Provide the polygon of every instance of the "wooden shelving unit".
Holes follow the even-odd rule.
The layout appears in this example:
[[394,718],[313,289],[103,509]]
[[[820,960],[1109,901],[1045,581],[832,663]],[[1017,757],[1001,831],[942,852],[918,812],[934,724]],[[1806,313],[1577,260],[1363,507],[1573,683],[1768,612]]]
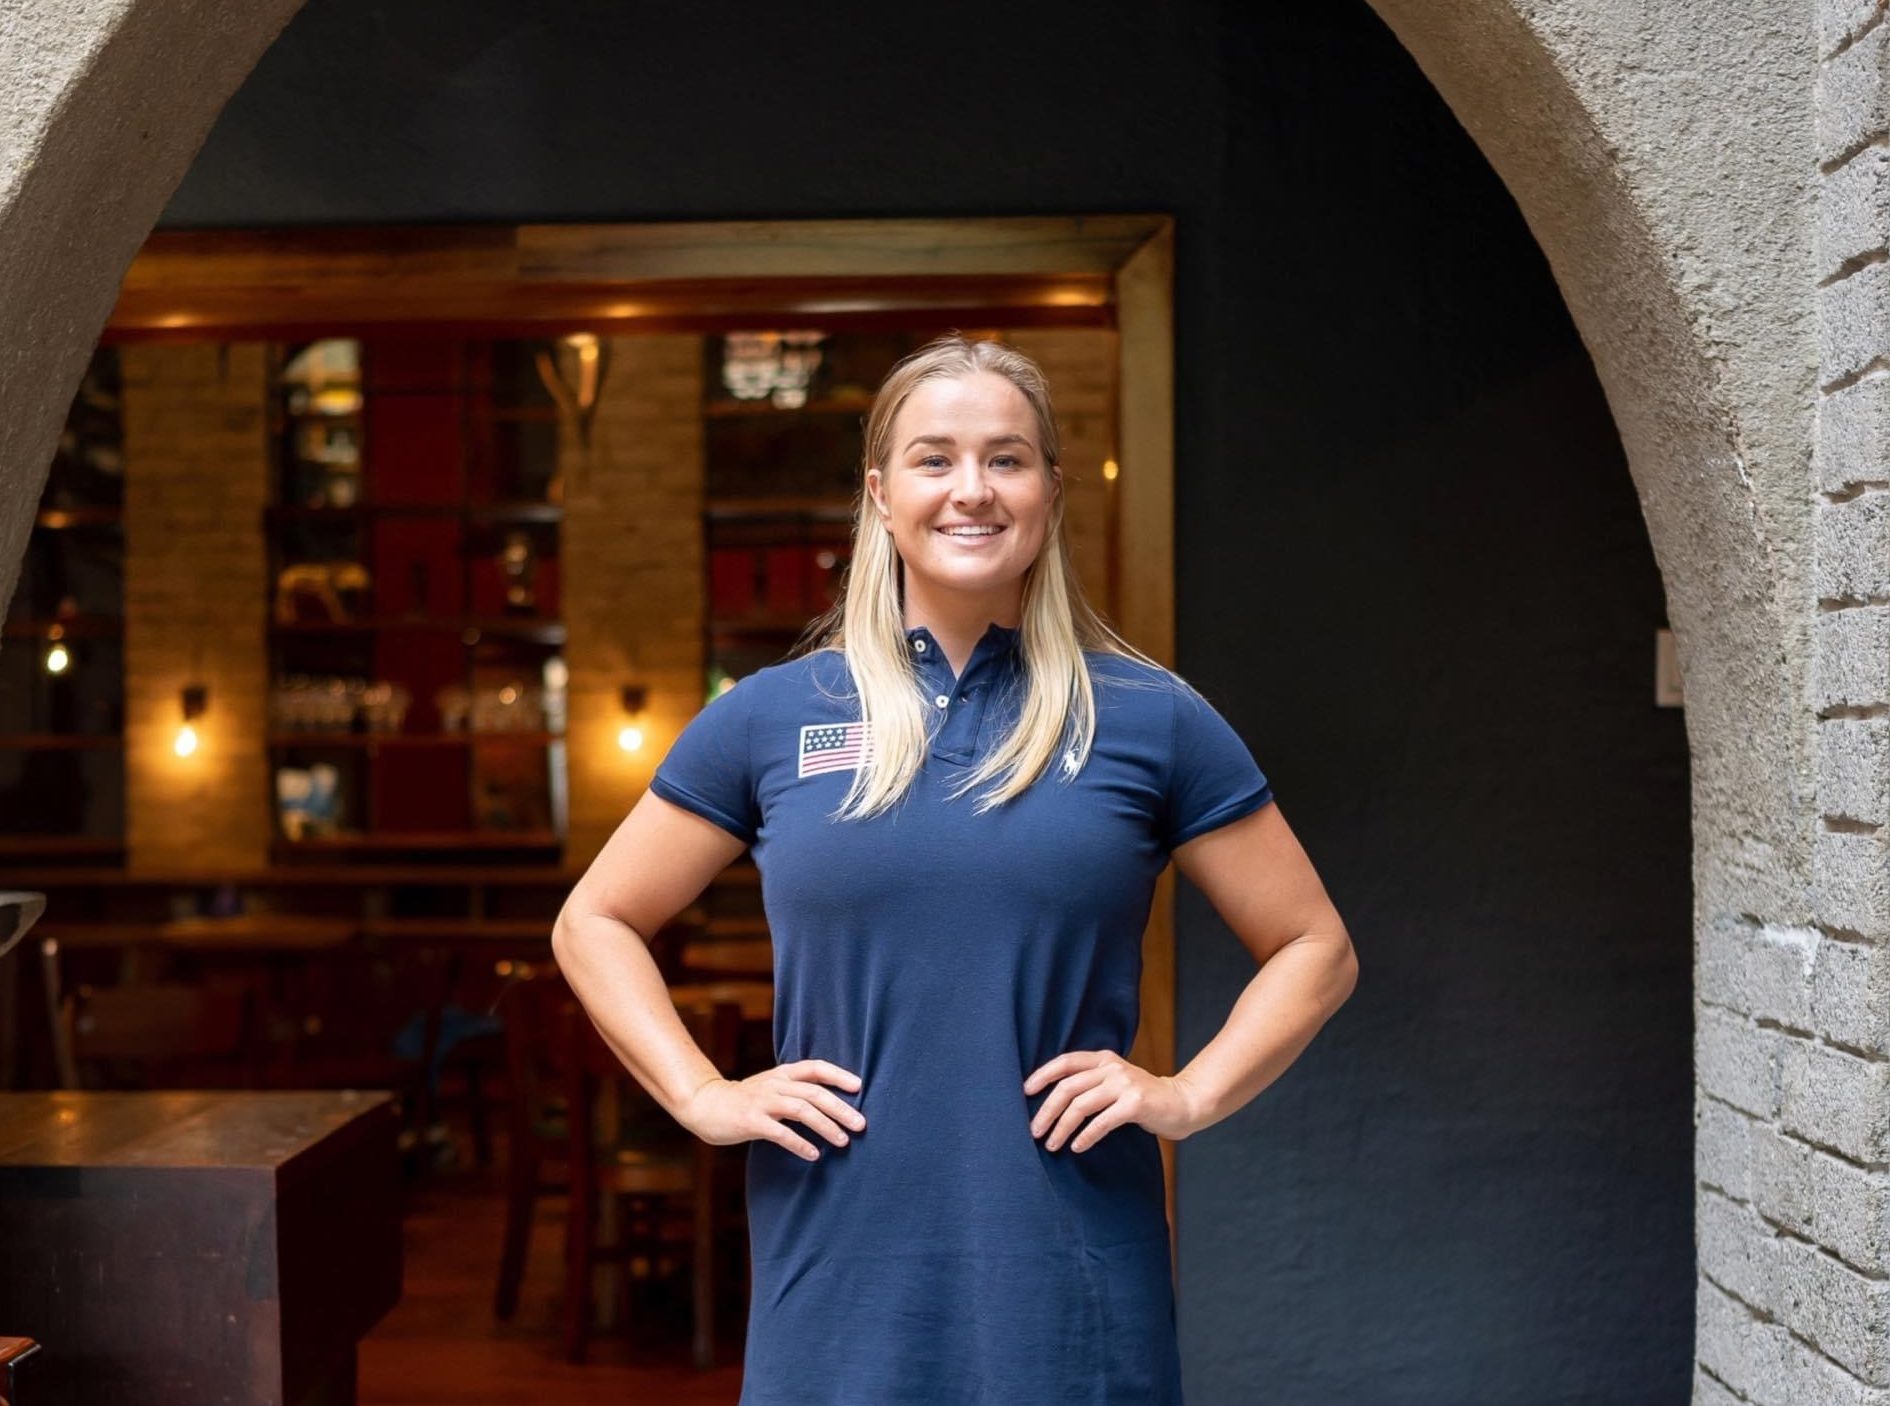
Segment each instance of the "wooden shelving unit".
[[[505,851],[552,862],[561,854],[565,814],[562,698],[556,696],[566,632],[558,606],[562,495],[556,460],[557,413],[532,364],[533,344],[485,339],[397,338],[320,342],[281,350],[277,431],[281,450],[276,501],[264,511],[275,590],[266,627],[278,718],[266,739],[276,775],[274,855],[279,861]],[[404,689],[407,709],[397,728],[368,723],[365,707],[332,729],[283,723],[326,678]],[[450,714],[504,694],[540,725],[468,728]],[[333,790],[333,814],[316,800]],[[312,798],[298,814],[294,793]]]
[[18,586],[0,631],[7,647],[0,650],[0,854],[85,865],[122,863],[124,844],[123,499],[122,422],[117,351],[102,347],[95,354],[71,406],[35,517]]
[[885,371],[924,339],[915,332],[833,331],[820,341],[820,360],[799,404],[779,404],[773,396],[739,399],[729,387],[742,378],[731,374],[729,338],[705,337],[704,404],[707,488],[705,506],[707,696],[713,696],[729,682],[785,656],[813,620],[835,602],[850,552],[865,418]]

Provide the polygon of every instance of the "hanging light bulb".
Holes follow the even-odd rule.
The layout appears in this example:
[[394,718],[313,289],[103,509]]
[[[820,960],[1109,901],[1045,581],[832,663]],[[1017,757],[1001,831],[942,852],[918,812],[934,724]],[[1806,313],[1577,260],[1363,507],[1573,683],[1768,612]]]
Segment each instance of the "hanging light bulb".
[[641,749],[644,739],[640,723],[642,710],[646,700],[646,690],[638,685],[625,685],[620,692],[627,720],[618,733],[618,746],[626,753],[633,753]]
[[184,686],[181,695],[183,721],[174,740],[173,749],[178,758],[189,758],[199,749],[200,741],[194,721],[203,714],[207,705],[207,688],[202,684]]
[[69,651],[63,643],[55,642],[47,651],[44,662],[44,666],[48,673],[56,675],[65,673],[70,666],[71,658]]

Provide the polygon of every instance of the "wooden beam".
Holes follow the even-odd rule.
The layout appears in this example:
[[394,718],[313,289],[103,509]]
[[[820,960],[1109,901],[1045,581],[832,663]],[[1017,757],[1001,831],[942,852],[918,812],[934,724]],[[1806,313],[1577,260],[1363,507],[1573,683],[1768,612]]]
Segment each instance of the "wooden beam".
[[368,228],[156,232],[131,264],[107,329],[107,340],[221,337],[289,332],[312,337],[352,327],[421,327],[442,322],[543,336],[581,328],[616,333],[726,330],[764,318],[805,317],[832,326],[887,324],[1109,326],[1116,272],[1166,222],[1160,215],[967,219]]

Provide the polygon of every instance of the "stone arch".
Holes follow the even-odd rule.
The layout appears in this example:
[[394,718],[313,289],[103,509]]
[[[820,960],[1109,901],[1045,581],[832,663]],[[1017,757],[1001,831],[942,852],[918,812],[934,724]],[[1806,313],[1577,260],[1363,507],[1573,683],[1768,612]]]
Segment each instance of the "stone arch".
[[115,302],[119,284],[224,106],[302,0],[160,0],[99,0],[83,5],[30,4],[14,10],[0,34],[0,262],[0,401],[0,602],[11,598],[54,448],[79,379]]
[[[1635,478],[1681,648],[1693,766],[1701,1131],[1697,1162],[1701,1273],[1698,1401],[1745,1396],[1750,1342],[1763,1337],[1790,1400],[1826,1399],[1847,1380],[1890,1386],[1890,1302],[1881,1293],[1890,1250],[1861,1223],[1883,1215],[1883,1126],[1831,1127],[1818,1089],[1883,1064],[1868,1009],[1880,970],[1868,941],[1882,937],[1846,894],[1884,889],[1876,835],[1858,857],[1857,830],[1820,824],[1820,729],[1813,684],[1815,506],[1808,473],[1820,394],[1850,383],[1820,375],[1811,229],[1818,156],[1841,165],[1869,143],[1820,152],[1809,1],[1739,0],[1710,9],[1678,0],[1614,9],[1526,0],[1371,0],[1505,180],[1548,257],[1608,394]],[[301,0],[92,0],[92,4],[22,6],[1,33],[0,316],[9,333],[0,343],[0,599],[10,597],[59,425],[127,267],[225,104]],[[1833,65],[1847,48],[1869,58],[1878,0],[1826,0],[1822,11],[1847,29],[1818,50]],[[1831,99],[1881,110],[1880,77]],[[1829,1012],[1864,1010],[1865,1036]],[[1882,612],[1889,590],[1864,592],[1863,609]],[[1841,875],[1818,857],[1842,851]]]

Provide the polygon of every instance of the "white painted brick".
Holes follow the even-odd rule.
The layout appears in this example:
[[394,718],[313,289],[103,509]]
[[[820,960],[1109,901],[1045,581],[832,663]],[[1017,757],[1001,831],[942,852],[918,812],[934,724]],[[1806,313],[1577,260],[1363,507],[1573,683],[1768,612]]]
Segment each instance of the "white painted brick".
[[1873,146],[1820,179],[1818,198],[1818,274],[1826,279],[1839,270],[1846,261],[1890,245],[1890,147]]
[[1881,832],[1861,833],[1819,830],[1813,837],[1814,877],[1821,920],[1834,927],[1872,939],[1890,935],[1890,878],[1886,873],[1885,841]]
[[1697,1177],[1737,1199],[1752,1200],[1754,1183],[1753,1165],[1755,1139],[1767,1135],[1768,1125],[1756,1123],[1747,1115],[1715,1099],[1699,1099],[1695,1135],[1695,1164]]
[[1760,1311],[1773,1314],[1784,1271],[1782,1242],[1776,1232],[1751,1209],[1708,1188],[1697,1189],[1695,1214],[1699,1269],[1718,1285]]
[[1833,1042],[1874,1053],[1890,1053],[1890,951],[1879,945],[1835,941],[1827,938],[1821,941],[1814,957],[1811,990],[1810,1027],[1815,1034]]
[[1818,1149],[1805,1149],[1802,1166],[1810,1223],[1804,1234],[1846,1262],[1873,1276],[1882,1276],[1890,1266],[1890,1177],[1881,1171],[1869,1171]]
[[1777,1116],[1780,1098],[1780,1043],[1785,1037],[1738,1016],[1702,1005],[1696,1009],[1695,1054],[1696,1076],[1702,1089],[1755,1117],[1769,1120]]
[[1817,479],[1823,492],[1839,492],[1859,482],[1890,482],[1890,374],[1872,374],[1840,391],[1820,396],[1817,419]]
[[[1735,1391],[1750,1396],[1752,1381],[1750,1366],[1752,1339],[1762,1326],[1747,1306],[1707,1279],[1701,1278],[1696,1283],[1696,1360]],[[1727,1400],[1738,1399],[1728,1395]]]
[[1817,290],[1820,349],[1819,385],[1828,385],[1844,376],[1858,371],[1890,350],[1890,263],[1878,263],[1864,266],[1848,276]]
[[1811,962],[1819,936],[1815,930],[1756,926],[1740,918],[1711,925],[1701,934],[1699,968],[1700,998],[1724,1005],[1742,1013],[1800,1029],[1807,1028],[1809,1016],[1809,986]]
[[1780,1069],[1780,1128],[1860,1162],[1883,1162],[1890,1156],[1885,1134],[1890,1133],[1890,1063],[1871,1061],[1808,1040],[1785,1037]]
[[1823,165],[1856,148],[1865,139],[1890,127],[1890,85],[1886,84],[1886,56],[1890,54],[1890,26],[1880,25],[1849,48],[1819,66],[1817,89],[1817,160]]
[[1884,0],[1819,0],[1819,53],[1821,58],[1830,55],[1869,23],[1883,6]]
[[1775,1306],[1770,1310],[1782,1324],[1807,1340],[1867,1386],[1890,1386],[1890,1282],[1864,1276],[1817,1247],[1783,1238],[1773,1244],[1778,1256]]
[[1733,1394],[1705,1370],[1696,1368],[1689,1406],[1744,1406],[1745,1398]]
[[1840,706],[1863,706],[1890,702],[1890,606],[1870,606],[1820,612],[1813,621],[1817,706],[1821,712]]
[[1827,719],[1818,728],[1819,771],[1818,804],[1820,815],[1890,826],[1890,717]]
[[1750,1141],[1752,1204],[1765,1219],[1813,1239],[1812,1149],[1807,1144],[1768,1125],[1754,1124]]
[[1822,601],[1890,600],[1890,491],[1872,490],[1840,502],[1819,502],[1816,509],[1816,556],[1814,575],[1816,595]]

